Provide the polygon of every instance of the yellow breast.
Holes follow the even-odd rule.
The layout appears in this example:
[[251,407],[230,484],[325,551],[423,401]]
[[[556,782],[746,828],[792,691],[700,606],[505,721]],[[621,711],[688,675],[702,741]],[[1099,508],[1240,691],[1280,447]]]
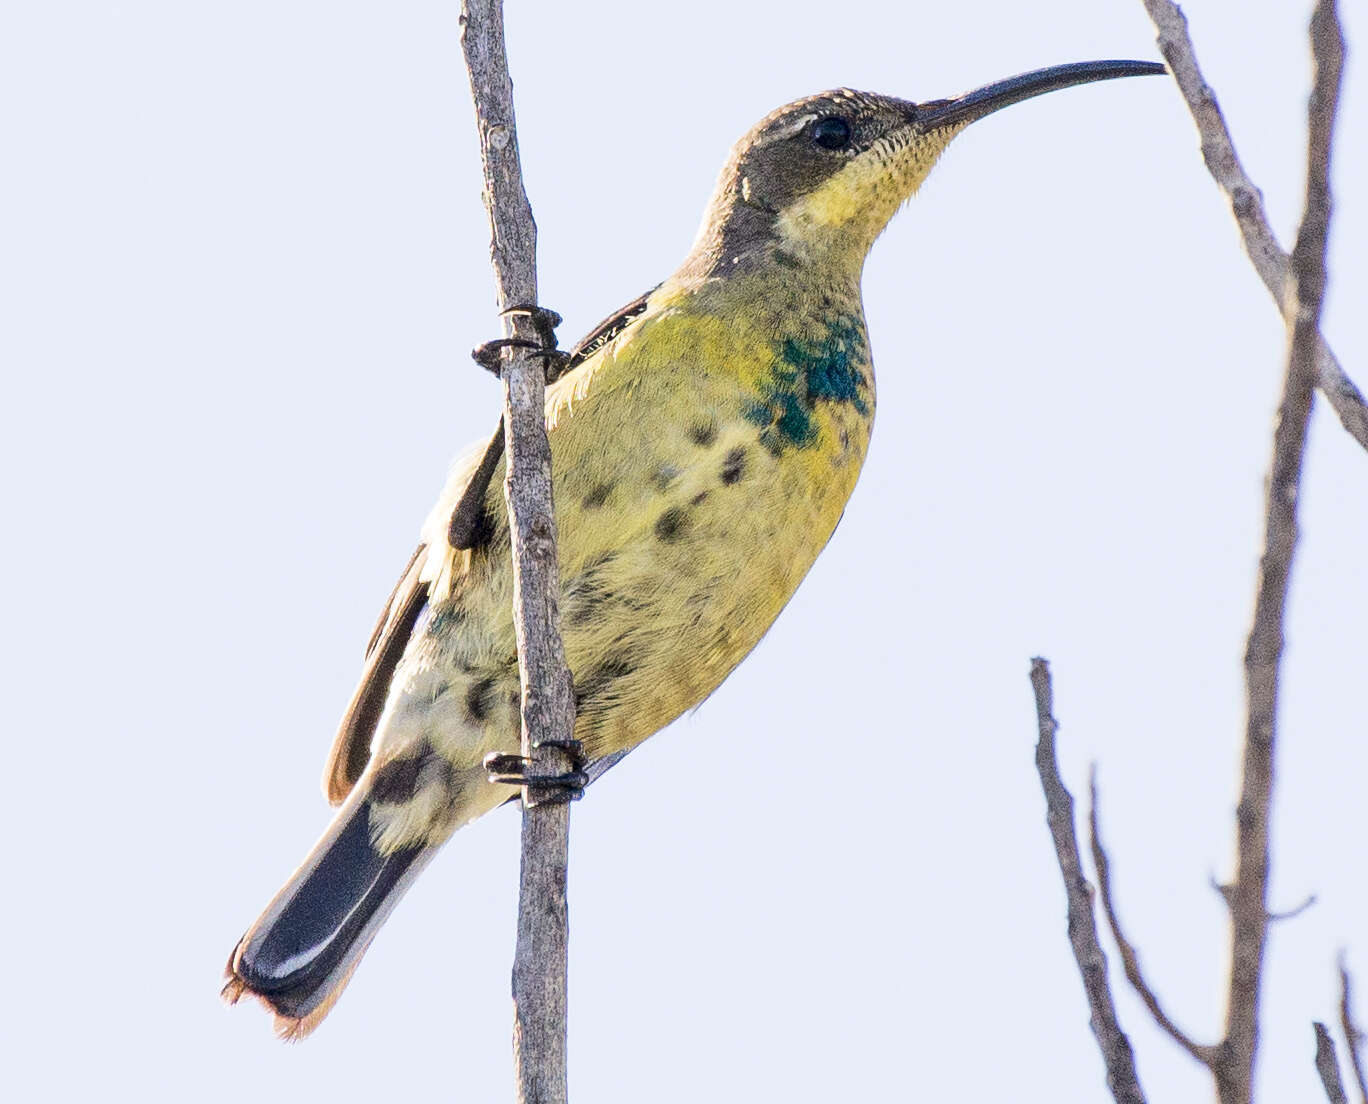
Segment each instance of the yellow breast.
[[[774,289],[734,287],[679,291],[666,286],[638,321],[549,390],[547,400],[562,583],[562,634],[577,696],[577,733],[592,760],[629,749],[704,699],[758,642],[798,586],[836,526],[864,459],[874,408],[873,380],[858,302],[785,315]],[[486,499],[494,536],[475,553],[444,553],[451,582],[406,654],[377,735],[378,759],[412,754],[415,743],[430,744],[476,790],[480,760],[491,750],[515,750],[518,740],[518,677],[511,612],[511,579],[500,466]],[[719,306],[718,293],[764,296],[769,312]],[[454,817],[463,822],[494,799],[486,792]]]

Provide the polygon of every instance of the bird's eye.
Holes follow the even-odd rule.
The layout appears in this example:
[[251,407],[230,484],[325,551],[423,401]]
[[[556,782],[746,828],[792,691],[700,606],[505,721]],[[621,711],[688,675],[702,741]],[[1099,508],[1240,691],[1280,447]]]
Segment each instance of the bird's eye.
[[838,116],[831,116],[819,120],[812,124],[810,131],[810,137],[815,144],[827,150],[838,151],[848,147],[852,138],[852,127],[848,120]]

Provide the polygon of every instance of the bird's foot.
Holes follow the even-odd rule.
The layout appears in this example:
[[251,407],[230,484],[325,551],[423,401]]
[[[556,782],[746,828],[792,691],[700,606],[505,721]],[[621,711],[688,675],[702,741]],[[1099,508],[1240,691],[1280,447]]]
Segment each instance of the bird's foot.
[[541,805],[560,804],[580,799],[590,779],[584,769],[585,763],[583,744],[577,740],[546,739],[539,742],[538,747],[553,747],[564,751],[571,759],[572,769],[564,773],[551,775],[536,775],[528,773],[534,761],[520,754],[492,753],[485,757],[483,764],[491,783],[514,785],[527,788],[526,807],[531,808]]
[[508,348],[519,348],[531,350],[535,356],[542,360],[547,383],[562,375],[570,355],[558,348],[554,330],[563,320],[555,311],[533,304],[512,306],[501,312],[502,316],[520,315],[528,317],[537,331],[537,341],[516,337],[496,339],[482,344],[472,351],[472,358],[481,366],[496,375],[501,375],[501,350]]

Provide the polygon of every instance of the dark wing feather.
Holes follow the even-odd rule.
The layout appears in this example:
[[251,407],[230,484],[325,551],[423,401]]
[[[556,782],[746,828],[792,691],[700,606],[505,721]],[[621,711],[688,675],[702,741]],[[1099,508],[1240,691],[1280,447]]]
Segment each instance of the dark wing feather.
[[428,547],[420,545],[399,580],[371,637],[361,678],[342,719],[325,767],[324,783],[328,801],[338,805],[347,795],[364,770],[370,756],[370,742],[387,697],[391,679],[428,597],[428,584],[419,580]]
[[369,658],[390,621],[401,590],[409,579],[410,574],[418,562],[426,552],[426,545],[420,544],[408,562],[386,601],[369,638],[365,650],[365,657]]
[[571,353],[560,374],[572,370],[619,334],[646,310],[650,297],[659,286],[657,285],[611,315],[596,326],[582,339]]
[[488,519],[485,515],[485,504],[488,487],[505,447],[504,423],[502,417],[497,430],[489,442],[479,465],[468,481],[450,516],[447,537],[449,544],[456,550],[472,549],[484,542],[489,532]]

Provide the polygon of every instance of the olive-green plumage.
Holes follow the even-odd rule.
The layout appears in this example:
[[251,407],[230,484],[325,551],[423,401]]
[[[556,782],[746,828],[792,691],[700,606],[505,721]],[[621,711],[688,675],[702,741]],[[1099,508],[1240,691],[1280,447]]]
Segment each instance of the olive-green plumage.
[[[546,406],[560,543],[562,633],[576,695],[576,731],[592,767],[607,765],[710,694],[763,636],[833,533],[864,461],[875,410],[875,384],[860,292],[863,258],[893,213],[915,191],[949,141],[970,121],[1007,102],[1081,80],[1151,71],[1137,63],[1094,63],[1114,70],[1031,75],[1036,83],[922,105],[843,89],[788,104],[753,128],[732,150],[692,251],[676,274],[600,328],[571,358],[570,370],[548,389]],[[305,1033],[325,1014],[387,910],[429,856],[457,828],[508,799],[509,789],[486,779],[485,755],[519,748],[519,694],[502,461],[489,479],[478,451],[455,469],[371,642],[365,672],[342,725],[324,784],[343,807],[316,849],[238,946],[229,967],[229,996],[250,992],[268,1002],[286,1034]],[[477,520],[472,539],[450,543],[451,519],[461,501]]]
[[[577,731],[591,762],[628,749],[706,697],[758,641],[792,593],[835,527],[865,457],[875,393],[855,284],[779,282],[763,270],[720,284],[703,280],[661,289],[630,328],[553,387],[547,402],[560,539],[562,633],[576,695]],[[383,848],[425,841],[506,799],[508,791],[480,780],[486,753],[517,750],[519,685],[511,610],[511,574],[500,469],[485,492],[488,538],[472,552],[452,552],[441,541],[449,508],[447,501],[432,516],[424,574],[433,581],[430,614],[395,672],[373,759],[372,779],[407,773],[393,764],[433,755],[462,775],[456,794],[442,771],[432,773],[431,794],[397,785],[371,814]],[[724,311],[739,295],[748,308],[729,325]],[[459,495],[463,472],[450,489]]]

